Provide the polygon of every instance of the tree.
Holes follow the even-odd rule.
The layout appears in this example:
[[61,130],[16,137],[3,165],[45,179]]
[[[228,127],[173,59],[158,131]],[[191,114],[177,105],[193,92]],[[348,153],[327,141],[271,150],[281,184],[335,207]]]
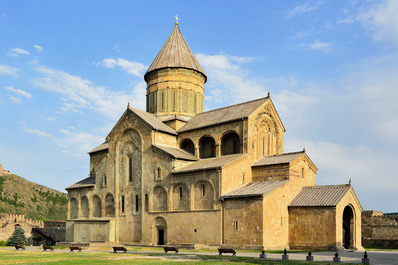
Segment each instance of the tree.
[[15,246],[16,245],[24,245],[26,241],[25,232],[21,226],[16,226],[14,231],[12,235],[8,240],[8,244],[11,245]]

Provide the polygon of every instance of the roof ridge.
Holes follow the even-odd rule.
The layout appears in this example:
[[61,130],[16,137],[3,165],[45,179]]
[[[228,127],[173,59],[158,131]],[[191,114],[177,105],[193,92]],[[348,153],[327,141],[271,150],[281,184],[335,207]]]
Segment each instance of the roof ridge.
[[331,185],[324,185],[308,186],[307,186],[302,187],[308,189],[311,188],[319,188],[334,187],[345,187],[343,186],[349,187],[352,185],[348,184],[339,184],[335,185],[329,184]]
[[294,154],[305,153],[305,150],[300,150],[302,151],[297,151],[293,152],[285,153],[275,155],[265,156],[266,157],[272,157],[281,156],[290,155]]
[[194,116],[197,116],[203,114],[212,113],[210,112],[218,111],[220,110],[229,108],[245,104],[250,103],[257,101],[264,100],[264,99],[268,99],[269,98],[268,96],[266,97],[260,98],[244,102],[238,103],[236,104],[223,107],[211,110],[199,113]]

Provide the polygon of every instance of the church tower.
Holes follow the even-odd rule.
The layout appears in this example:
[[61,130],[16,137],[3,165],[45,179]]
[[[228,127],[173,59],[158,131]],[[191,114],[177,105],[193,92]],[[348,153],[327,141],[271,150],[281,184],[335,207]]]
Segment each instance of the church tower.
[[155,114],[159,118],[171,126],[170,122],[178,120],[182,122],[186,121],[196,114],[204,111],[204,85],[207,78],[204,71],[195,57],[181,33],[177,21],[171,34],[166,42],[145,74],[144,78],[147,84],[147,98],[146,111]]

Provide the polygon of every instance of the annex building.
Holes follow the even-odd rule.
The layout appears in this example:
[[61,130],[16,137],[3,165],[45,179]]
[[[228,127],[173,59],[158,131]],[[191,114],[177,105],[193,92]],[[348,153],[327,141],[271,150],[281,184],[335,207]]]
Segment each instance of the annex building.
[[206,74],[190,49],[176,24],[173,31],[144,76],[147,85],[146,112],[129,106],[107,136],[105,142],[89,152],[90,158],[90,176],[66,188],[69,198],[66,240],[72,242],[104,241],[110,242],[161,245],[168,244],[193,244],[197,246],[228,246],[236,248],[268,249],[299,248],[313,249],[322,248],[361,249],[361,205],[350,183],[344,185],[316,186],[316,167],[304,150],[291,153],[284,153],[284,138],[285,128],[269,94],[265,97],[231,106],[204,112],[204,86],[207,80]]

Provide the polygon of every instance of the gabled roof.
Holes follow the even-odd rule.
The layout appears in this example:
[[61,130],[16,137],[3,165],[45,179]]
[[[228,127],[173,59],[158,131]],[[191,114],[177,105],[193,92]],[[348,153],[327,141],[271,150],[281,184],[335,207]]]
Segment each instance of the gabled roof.
[[305,152],[303,149],[303,151],[288,153],[281,154],[279,155],[267,156],[262,158],[255,162],[253,166],[261,166],[272,165],[289,163],[302,155],[306,153]]
[[181,149],[162,145],[152,145],[153,147],[161,150],[165,152],[175,158],[192,161],[194,161],[198,160],[196,157],[185,151]]
[[195,70],[201,73],[206,77],[206,75],[204,71],[192,52],[180,31],[178,24],[176,24],[171,34],[166,42],[148,69],[144,77],[145,78],[148,73],[155,70],[169,67],[170,68],[185,68]]
[[248,197],[258,197],[271,191],[283,185],[289,181],[290,180],[268,180],[266,181],[252,182],[245,185],[239,188],[229,192],[219,197],[221,198],[219,199],[239,198]]
[[177,135],[177,132],[173,129],[167,125],[163,123],[160,119],[155,116],[154,114],[135,109],[131,107],[129,107],[129,109],[148,125],[153,129],[161,131],[175,135]]
[[289,205],[289,207],[297,207],[316,206],[331,207],[336,206],[351,187],[350,183],[345,185],[333,185],[317,186],[303,187],[302,189]]
[[244,154],[232,154],[234,155],[229,155],[218,157],[213,158],[201,159],[198,161],[193,163],[173,172],[173,174],[192,172],[197,171],[213,169],[220,168],[236,160],[248,155]]
[[107,141],[105,142],[91,150],[91,151],[88,152],[88,154],[91,154],[97,152],[108,150],[109,146],[109,144]]
[[94,187],[96,183],[96,178],[94,177],[88,177],[66,188],[66,190],[81,188]]
[[248,116],[270,98],[266,97],[251,101],[229,106],[205,112],[199,113],[194,116],[182,127],[178,130],[178,134],[179,133],[196,129],[210,126],[224,123],[236,120],[239,120],[243,118],[247,118]]

